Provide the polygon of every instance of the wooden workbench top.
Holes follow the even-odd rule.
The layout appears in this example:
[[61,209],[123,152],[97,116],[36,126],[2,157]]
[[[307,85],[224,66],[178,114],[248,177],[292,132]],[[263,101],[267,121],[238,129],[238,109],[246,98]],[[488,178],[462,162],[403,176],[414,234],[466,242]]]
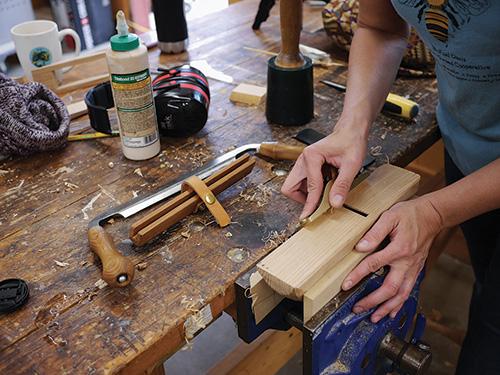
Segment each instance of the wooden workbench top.
[[[186,343],[186,338],[214,319],[234,301],[234,281],[292,233],[302,206],[280,195],[280,188],[292,163],[257,157],[257,165],[249,176],[219,196],[233,221],[228,227],[220,229],[207,211],[191,215],[142,247],[135,247],[128,238],[129,226],[148,212],[139,213],[128,220],[118,220],[106,227],[121,254],[142,265],[131,285],[124,288],[111,288],[101,281],[101,263],[90,249],[87,234],[88,220],[138,195],[150,193],[182,174],[233,148],[249,143],[277,140],[299,145],[291,136],[306,127],[284,127],[266,123],[263,105],[256,107],[234,104],[229,101],[230,92],[239,82],[266,86],[268,56],[242,47],[278,52],[280,44],[278,5],[272,9],[270,18],[255,32],[251,28],[260,1],[246,0],[232,5],[227,9],[189,24],[190,45],[187,52],[177,55],[165,55],[156,50],[150,51],[151,67],[177,65],[195,60],[205,60],[215,69],[234,78],[232,84],[210,79],[211,101],[208,123],[198,134],[186,139],[162,139],[162,153],[151,160],[136,162],[123,158],[118,137],[70,143],[60,151],[24,157],[14,156],[0,161],[0,279],[21,278],[28,283],[31,295],[26,305],[14,313],[0,316],[0,374],[78,374],[145,373]],[[377,155],[376,166],[388,161],[405,166],[439,138],[433,112],[437,98],[434,79],[398,79],[392,92],[414,99],[421,107],[415,122],[380,115],[371,132],[369,144]],[[342,65],[328,68],[315,67],[315,118],[306,126],[328,134],[340,114],[343,94],[317,82],[322,78],[345,83],[347,67]],[[335,50],[322,28],[321,8],[305,6],[304,21],[301,43],[332,53],[341,64],[346,58]]]

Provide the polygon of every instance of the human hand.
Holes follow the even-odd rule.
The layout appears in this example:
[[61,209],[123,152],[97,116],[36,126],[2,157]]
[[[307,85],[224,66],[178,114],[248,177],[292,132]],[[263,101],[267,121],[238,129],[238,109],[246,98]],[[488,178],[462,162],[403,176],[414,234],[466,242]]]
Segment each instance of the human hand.
[[281,189],[283,194],[305,205],[299,219],[309,216],[316,208],[323,190],[323,166],[327,164],[338,168],[338,173],[331,190],[329,198],[330,204],[334,207],[342,206],[354,178],[359,171],[366,156],[366,138],[358,133],[348,130],[344,128],[305,148],[303,152],[299,157]]
[[347,276],[343,283],[342,288],[348,290],[366,276],[386,265],[391,267],[381,287],[356,303],[353,308],[353,313],[360,313],[380,305],[372,314],[371,320],[374,324],[389,313],[390,318],[394,318],[408,297],[424,264],[434,237],[439,233],[443,226],[440,214],[426,197],[425,195],[414,200],[398,203],[384,213],[369,231],[362,238],[356,246],[356,250],[363,252],[373,251],[389,235],[390,244],[383,249],[368,256]]

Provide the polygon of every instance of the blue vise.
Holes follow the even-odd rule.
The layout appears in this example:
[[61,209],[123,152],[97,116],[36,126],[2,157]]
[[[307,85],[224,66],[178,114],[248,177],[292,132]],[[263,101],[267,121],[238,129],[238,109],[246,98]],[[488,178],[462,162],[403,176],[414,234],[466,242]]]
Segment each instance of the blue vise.
[[[370,316],[374,309],[358,314],[352,313],[352,308],[355,303],[381,286],[389,269],[383,269],[367,277],[354,288],[346,292],[342,291],[308,321],[303,323],[302,302],[293,301],[286,298],[257,325],[251,307],[252,302],[248,293],[250,286],[250,275],[257,271],[253,269],[241,277],[236,282],[236,298],[238,331],[240,338],[249,344],[267,329],[287,330],[294,326],[303,332],[303,375],[383,375],[394,372],[402,374],[420,375],[426,372],[432,360],[432,353],[428,352],[431,346],[420,340],[425,328],[425,317],[421,314],[416,315],[419,288],[425,269],[420,274],[408,299],[394,319],[385,317],[375,324],[370,321]],[[413,332],[408,342],[404,340],[413,324]]]

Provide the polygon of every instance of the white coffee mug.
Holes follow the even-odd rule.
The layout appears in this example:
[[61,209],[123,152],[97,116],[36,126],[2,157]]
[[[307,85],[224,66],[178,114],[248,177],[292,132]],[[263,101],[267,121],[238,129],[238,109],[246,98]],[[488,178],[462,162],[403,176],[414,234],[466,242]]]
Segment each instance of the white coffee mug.
[[[62,61],[62,53],[61,42],[66,35],[71,36],[75,42],[75,52],[74,57],[79,56],[81,48],[81,42],[77,33],[71,29],[65,29],[58,31],[56,22],[47,20],[35,20],[22,23],[15,26],[11,29],[11,33],[15,46],[17,55],[20,63],[29,81],[33,81],[32,71],[41,67],[49,65],[56,62]],[[70,67],[56,71],[56,75],[59,82],[62,82],[62,73],[72,68]]]

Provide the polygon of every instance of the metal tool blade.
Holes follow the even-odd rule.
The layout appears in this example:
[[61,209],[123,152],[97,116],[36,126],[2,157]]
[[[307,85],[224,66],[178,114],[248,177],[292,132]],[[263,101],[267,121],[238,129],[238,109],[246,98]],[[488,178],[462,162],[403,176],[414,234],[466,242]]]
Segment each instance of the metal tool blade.
[[[312,214],[305,218],[301,220],[297,226],[297,229],[300,229],[305,226],[312,222],[322,215],[325,212],[332,207],[329,202],[329,195],[334,182],[334,180],[330,180],[326,185],[324,189],[323,196],[320,204],[316,210]],[[369,172],[363,171],[354,179],[351,185],[350,190],[352,190],[362,182],[370,176]],[[355,211],[353,208],[344,205],[344,207],[350,210]]]
[[167,184],[163,186],[156,192],[143,196],[139,196],[128,201],[92,219],[89,224],[89,229],[97,225],[104,225],[110,218],[127,218],[155,204],[180,192],[182,183],[187,179],[194,176],[204,179],[228,165],[245,153],[252,151],[258,152],[261,144],[248,144],[239,147],[220,156],[208,162],[204,165],[194,170],[184,174]]

